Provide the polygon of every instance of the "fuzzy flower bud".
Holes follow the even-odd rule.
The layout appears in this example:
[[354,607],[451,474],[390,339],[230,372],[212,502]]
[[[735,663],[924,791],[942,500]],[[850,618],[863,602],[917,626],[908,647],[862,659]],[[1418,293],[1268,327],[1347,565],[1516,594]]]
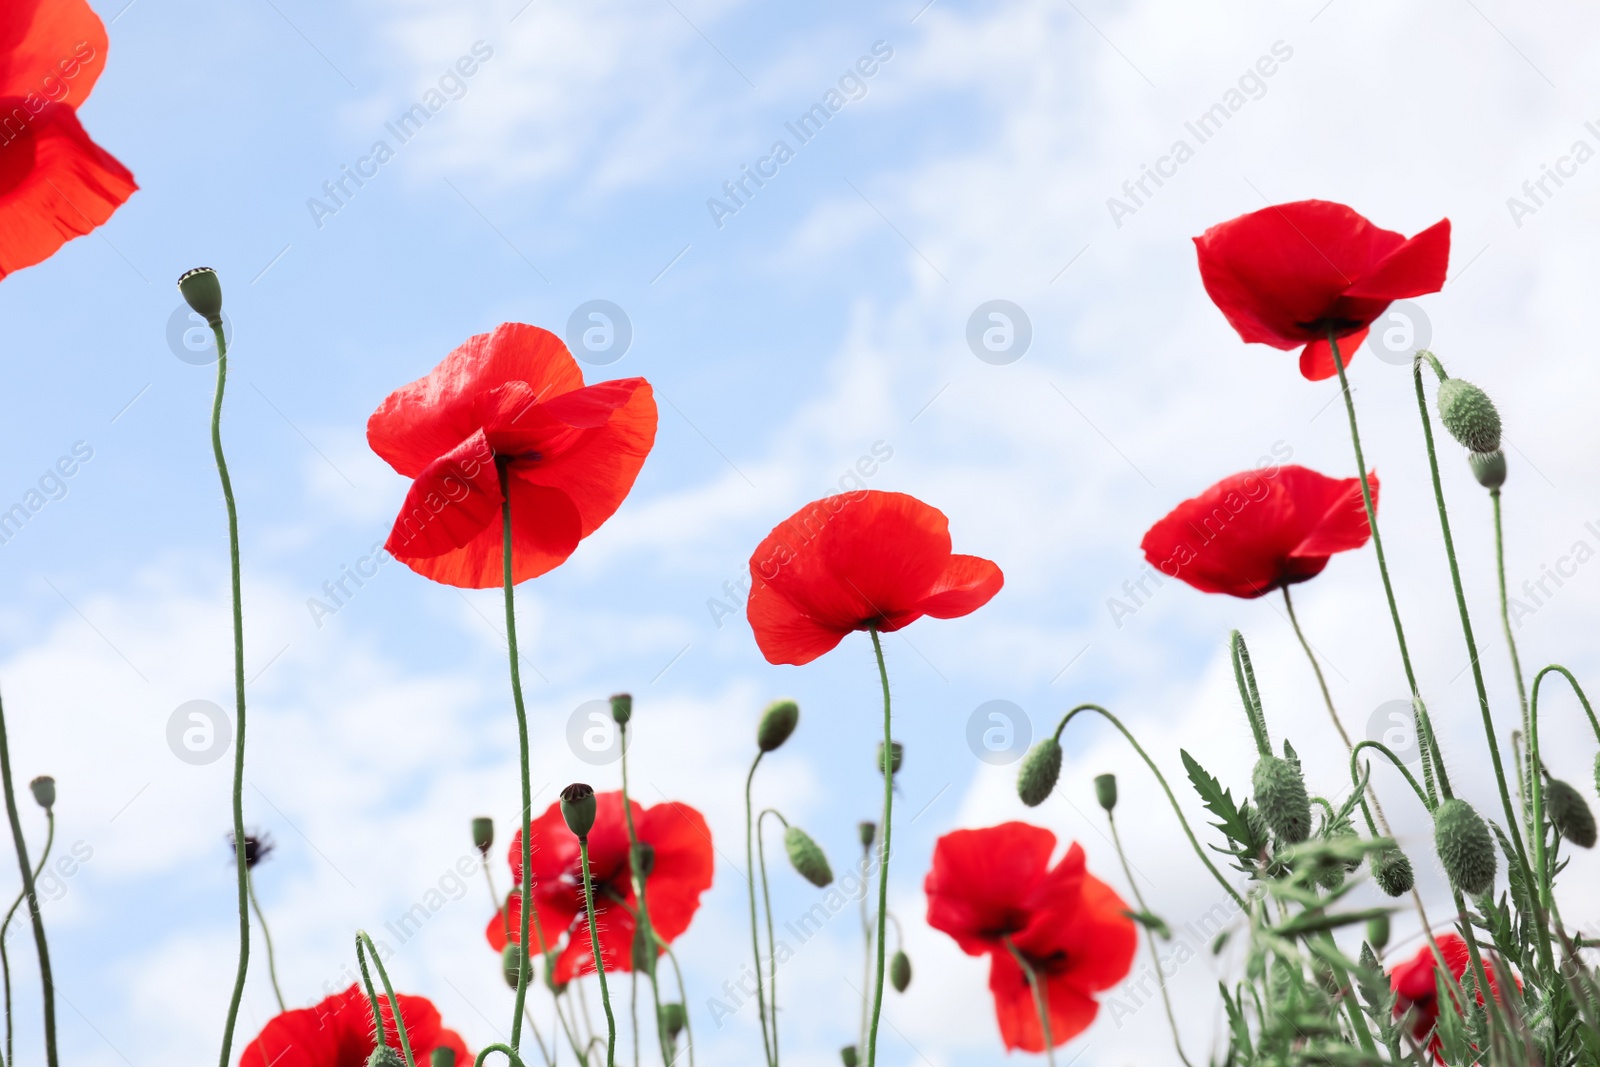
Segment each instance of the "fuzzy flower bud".
[[660,1005],[660,1020],[662,1028],[668,1033],[670,1039],[675,1040],[680,1032],[684,1030],[687,1020],[686,1009],[682,1003],[670,1002]]
[[1501,421],[1494,404],[1483,390],[1458,378],[1450,378],[1440,382],[1437,399],[1440,418],[1446,428],[1457,441],[1474,452],[1486,453],[1494,452],[1500,448]]
[[368,1067],[405,1067],[404,1061],[396,1051],[387,1045],[383,1045],[375,1048],[366,1061]]
[[1390,918],[1386,915],[1380,915],[1369,920],[1366,926],[1366,943],[1378,951],[1382,951],[1388,943],[1390,936]]
[[763,753],[775,750],[784,744],[797,727],[800,711],[798,704],[794,700],[785,699],[772,702],[763,712],[759,723],[757,737],[758,747]]
[[37,803],[47,811],[53,808],[56,798],[56,783],[53,777],[46,775],[34,778],[30,783],[30,788]]
[[473,843],[483,857],[487,857],[494,840],[494,824],[491,817],[475,817],[471,823],[471,830]]
[[593,787],[582,783],[574,783],[563,789],[560,795],[560,805],[564,820],[572,833],[581,840],[586,838],[594,823],[596,816],[597,804]]
[[784,836],[785,848],[792,866],[808,881],[819,888],[828,886],[833,880],[833,873],[824,852],[811,837],[798,827],[790,826]]
[[1374,880],[1386,895],[1397,898],[1409,892],[1414,884],[1414,872],[1407,856],[1396,847],[1368,853],[1368,859]]
[[[903,745],[897,741],[892,741],[888,763],[891,776],[897,774],[903,764]],[[881,774],[885,765],[885,755],[883,742],[879,742],[877,746],[875,765],[879,769]]]
[[908,955],[902,950],[897,950],[892,958],[890,968],[890,978],[893,988],[900,993],[904,993],[909,986],[912,978],[912,968]]
[[1469,452],[1468,457],[1469,465],[1475,477],[1483,487],[1493,490],[1498,489],[1504,484],[1507,473],[1506,461],[1503,451],[1498,449],[1491,452]]
[[506,945],[502,952],[502,974],[508,986],[513,989],[517,988],[522,958],[521,946],[513,942]]
[[179,277],[178,284],[181,294],[193,311],[205,318],[209,325],[215,327],[221,324],[222,292],[217,274],[211,267],[199,267],[186,272]]
[[1101,807],[1109,813],[1113,811],[1118,801],[1117,781],[1115,775],[1110,773],[1097,776],[1094,781],[1097,799]]
[[[871,847],[874,841],[876,833],[876,823],[869,821],[863,821],[858,824],[858,836],[863,849],[867,849]],[[1600,777],[1600,768],[1597,768],[1597,777]]]
[[616,724],[621,725],[627,724],[631,718],[633,699],[629,693],[615,694],[610,699],[611,716]]
[[1054,737],[1046,737],[1031,748],[1022,761],[1017,780],[1017,791],[1024,804],[1030,807],[1036,807],[1049,797],[1058,781],[1063,756],[1061,746]]
[[1597,837],[1596,821],[1586,802],[1573,786],[1559,779],[1546,778],[1545,805],[1552,823],[1562,836],[1572,843],[1586,849],[1595,847]]
[[1269,754],[1260,757],[1253,771],[1253,792],[1256,803],[1268,825],[1281,842],[1293,844],[1303,842],[1309,837],[1311,826],[1310,804],[1304,781],[1298,769],[1287,761]]
[[1441,803],[1435,813],[1435,846],[1441,862],[1455,887],[1470,896],[1478,896],[1492,888],[1497,866],[1494,842],[1484,821],[1469,804],[1457,797]]

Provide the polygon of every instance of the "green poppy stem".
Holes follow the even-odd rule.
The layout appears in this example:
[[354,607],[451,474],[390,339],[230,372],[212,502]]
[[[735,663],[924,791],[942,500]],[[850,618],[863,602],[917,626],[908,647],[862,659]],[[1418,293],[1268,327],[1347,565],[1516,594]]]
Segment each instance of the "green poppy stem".
[[267,953],[270,981],[280,1012],[288,1011],[277,977],[275,963],[275,953],[268,926],[253,885],[253,872],[249,871],[247,865],[247,880],[251,903],[262,930],[263,938]]
[[1055,1067],[1054,1044],[1044,990],[1034,969],[1017,948],[1008,934],[1004,939],[1004,943],[1024,973],[1029,986],[1041,1026],[1042,1037],[1048,1065]]
[[[20,890],[0,926],[0,975],[3,975],[6,1031],[4,1064],[14,1064],[13,1045],[12,1002],[9,963],[6,945],[9,937],[9,928],[16,913],[25,898],[25,892]],[[35,883],[41,876],[52,849],[55,829],[53,809],[46,809],[48,827],[46,844],[34,871]]]
[[588,839],[584,836],[579,838],[586,916],[592,951],[599,982],[603,1009],[607,1020],[606,1067],[615,1067],[616,1026],[609,994],[598,934],[598,927],[594,909],[593,886],[590,868]]
[[769,1067],[774,1067],[772,1044],[767,1014],[766,997],[761,960],[759,930],[759,917],[756,893],[757,872],[755,863],[754,844],[755,822],[753,812],[752,792],[754,776],[765,752],[759,750],[747,775],[745,794],[747,862],[747,882],[755,971],[758,1014],[762,1035],[764,1058]]
[[778,1026],[778,1000],[776,975],[777,967],[774,927],[770,902],[769,882],[765,862],[764,838],[762,831],[764,818],[769,814],[775,815],[787,828],[787,822],[775,809],[765,809],[756,818],[757,863],[761,886],[762,900],[768,936],[768,955],[769,977],[767,995],[771,1010],[771,1035],[773,1063],[778,1064],[780,1053]]
[[[1153,967],[1178,1058],[1187,1067],[1193,1067],[1182,1048],[1181,1039],[1172,1006],[1169,992],[1166,986],[1154,932],[1146,928],[1145,933]],[[1149,909],[1138,886],[1124,849],[1113,813],[1109,809],[1106,813],[1113,843],[1123,870],[1141,911],[1148,914]]]
[[[54,986],[47,942],[38,901],[35,879],[28,855],[15,800],[7,733],[2,705],[0,705],[0,781],[3,785],[4,798],[23,884],[23,893],[27,901],[37,949],[41,978],[47,1063],[48,1067],[58,1067],[55,1018]],[[7,1009],[8,1043],[10,1035],[9,994]],[[10,1063],[10,1050],[8,1046],[8,1063]]]
[[880,861],[876,942],[876,962],[872,1009],[867,1040],[866,1067],[876,1067],[876,1045],[881,1016],[886,963],[885,946],[887,895],[891,841],[893,794],[893,749],[890,686],[878,631],[874,625],[869,630],[880,675],[884,706],[883,766],[879,768],[884,778],[884,799],[879,851]]
[[[630,874],[638,907],[635,920],[637,929],[643,932],[653,953],[658,942],[654,934],[648,904],[646,876],[637,870],[634,860],[639,842],[631,806],[629,788],[627,746],[627,722],[618,723],[623,805],[630,848],[629,853]],[[650,981],[655,1012],[655,1028],[664,1063],[671,1063],[671,1050],[668,1036],[662,1023],[659,987],[656,976],[656,958],[651,957],[647,973]],[[635,987],[634,1000],[635,1059],[638,1059],[636,992]],[[636,976],[640,961],[634,960],[634,972]],[[640,939],[635,938],[635,949]]]
[[1534,680],[1529,719],[1529,785],[1531,797],[1534,852],[1534,862],[1537,873],[1541,902],[1545,908],[1553,907],[1553,888],[1545,846],[1544,819],[1545,815],[1538,728],[1538,704],[1541,684],[1545,676],[1553,672],[1561,674],[1573,688],[1590,720],[1597,739],[1600,740],[1600,722],[1582,689],[1570,671],[1558,665],[1550,665],[1540,670]]
[[384,1028],[378,1002],[365,961],[365,952],[370,952],[373,964],[378,971],[397,1031],[406,1067],[417,1067],[409,1038],[408,1028],[389,977],[379,954],[369,935],[364,931],[357,930],[356,941],[358,961],[374,1011],[374,1028],[377,1034],[377,1045],[385,1045]]

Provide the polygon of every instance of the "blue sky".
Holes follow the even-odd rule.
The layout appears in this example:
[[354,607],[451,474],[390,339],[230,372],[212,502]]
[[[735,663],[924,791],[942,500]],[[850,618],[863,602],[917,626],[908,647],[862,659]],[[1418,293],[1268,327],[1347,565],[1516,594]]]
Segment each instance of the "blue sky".
[[[75,445],[93,455],[1,550],[0,664],[18,774],[57,776],[61,843],[90,852],[49,910],[66,1056],[96,1066],[214,1055],[234,957],[226,760],[196,767],[174,758],[165,735],[174,708],[230,694],[225,525],[206,429],[214,373],[168,348],[177,274],[202,263],[220,271],[235,337],[224,433],[241,508],[251,700],[247,818],[280,845],[258,876],[290,1004],[310,1004],[352,964],[351,931],[402,915],[469,852],[468,819],[492,813],[508,840],[518,782],[497,593],[461,596],[389,562],[331,617],[307,605],[384,537],[406,487],[363,444],[367,414],[469,336],[517,319],[559,331],[586,301],[612,301],[632,324],[632,346],[589,377],[646,375],[661,397],[661,436],[629,502],[565,567],[518,590],[541,805],[574,778],[613,788],[616,767],[584,764],[564,740],[576,708],[620,689],[636,694],[639,799],[681,798],[705,811],[720,844],[716,884],[681,947],[705,1063],[746,1064],[758,1036],[749,1010],[716,1027],[709,1002],[744,959],[740,795],[759,707],[780,694],[801,701],[802,729],[761,774],[763,794],[847,863],[858,819],[875,817],[876,677],[865,636],[803,670],[766,665],[739,615],[711,611],[769,527],[876,454],[870,486],[915,493],[948,512],[957,549],[995,558],[1009,579],[993,604],[966,620],[923,622],[887,643],[905,766],[891,895],[918,972],[910,994],[890,1000],[886,1065],[992,1063],[1000,1052],[981,965],[922,923],[921,882],[935,838],[949,828],[1028,817],[1086,845],[1091,869],[1126,889],[1092,808],[1092,774],[1123,775],[1123,828],[1153,908],[1183,923],[1213,907],[1153,786],[1108,731],[1074,725],[1062,797],[1029,814],[1013,799],[1010,766],[978,760],[966,737],[980,704],[1013,701],[1036,738],[1078,699],[1107,702],[1172,771],[1180,744],[1242,788],[1251,752],[1221,652],[1230,627],[1251,637],[1275,729],[1307,754],[1315,787],[1339,792],[1342,758],[1278,605],[1209,598],[1170,582],[1123,615],[1143,530],[1177,501],[1274,453],[1343,477],[1354,468],[1332,385],[1301,381],[1289,355],[1240,344],[1200,290],[1189,237],[1263,203],[1314,196],[1348,201],[1383,226],[1412,233],[1448,214],[1456,224],[1450,283],[1419,304],[1446,364],[1488,388],[1506,415],[1514,475],[1506,497],[1513,587],[1600,540],[1586,306],[1597,262],[1585,233],[1599,175],[1581,165],[1522,216],[1506,202],[1584,139],[1599,85],[1579,49],[1590,14],[1332,4],[889,3],[359,2],[97,3],[111,30],[111,59],[82,119],[143,186],[106,228],[0,284],[8,417],[0,423],[0,507],[19,500]],[[1469,782],[1487,767],[1441,555],[1407,372],[1366,351],[1352,371],[1402,600],[1451,759]],[[1370,551],[1338,559],[1296,599],[1353,731],[1403,688]],[[433,999],[475,1047],[496,1037],[511,1005],[480,932],[491,912],[477,883],[396,954],[396,981]],[[860,944],[848,914],[800,951],[785,977],[786,1052],[799,1064],[828,1064],[851,1037]],[[1498,716],[1514,706],[1495,624],[1487,503],[1452,453],[1444,465]],[[1600,579],[1582,564],[1524,620],[1525,663],[1564,659],[1584,678]],[[1085,1065],[1161,1061],[1170,1045],[1132,997],[1072,1046]],[[969,317],[992,299],[1024,308],[1033,340],[1015,363],[985,363],[967,344]],[[1209,992],[1229,961],[1183,962],[1175,981],[1187,1046],[1204,1049],[1215,1032]],[[729,217],[707,205],[780,141],[794,154]],[[788,128],[866,57],[876,58],[823,129],[803,145]],[[307,205],[383,139],[394,153],[330,215]],[[1183,138],[1195,151],[1129,213],[1109,206]],[[1566,914],[1579,924],[1600,915],[1585,857],[1576,859]],[[1589,748],[1560,702],[1550,734],[1574,748],[1565,776],[1586,781]],[[240,1031],[246,1041],[273,1011],[263,969],[253,969]],[[800,915],[819,896],[785,871],[775,878],[778,918]],[[403,145],[387,128],[433,90],[451,95]],[[1185,127],[1232,92],[1244,101],[1204,144]],[[37,1046],[36,1003],[23,993],[18,1047]],[[1426,826],[1395,794],[1390,814],[1419,843]],[[1434,901],[1444,885],[1418,853]]]

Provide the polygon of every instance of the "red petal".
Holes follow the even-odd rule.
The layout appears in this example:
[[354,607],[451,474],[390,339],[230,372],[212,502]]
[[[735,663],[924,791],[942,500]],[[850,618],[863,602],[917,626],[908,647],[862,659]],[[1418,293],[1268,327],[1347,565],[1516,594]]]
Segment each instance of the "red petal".
[[[71,107],[51,103],[30,117],[28,109],[13,99],[0,102],[0,127],[8,139],[0,147],[0,277],[48,258],[74,237],[88,234],[108,220],[116,209],[138,188],[129,170],[88,138]],[[13,134],[13,126],[22,125],[20,137]],[[13,122],[8,116],[19,113],[24,117]]]
[[[1328,479],[1302,468],[1294,468],[1294,475],[1286,468],[1284,472],[1297,483],[1293,488],[1298,492],[1297,508],[1306,513],[1310,521],[1306,537],[1290,555],[1296,558],[1325,558],[1333,554],[1362,547],[1370,539],[1370,529],[1360,479]],[[1367,475],[1375,513],[1379,505],[1380,483],[1374,470]]]
[[413,482],[385,547],[392,555],[407,561],[440,556],[470,543],[492,523],[499,527],[498,517],[503,501],[495,460],[482,430],[426,466]]
[[746,605],[746,616],[762,653],[769,662],[775,664],[805,665],[836,647],[851,630],[821,625],[765,584],[758,581],[753,583]]
[[936,842],[932,865],[923,885],[929,902],[927,924],[950,935],[968,955],[978,955],[998,948],[998,931],[1020,932],[1029,922],[1037,887],[1044,881],[1057,838],[1050,830],[1019,822],[1008,822],[992,828],[952,831]]
[[[1022,969],[1008,951],[1003,948],[991,953],[990,989],[995,1001],[996,1014],[1005,1048],[1032,1052],[1044,1052],[1043,1032],[1032,990]],[[1093,1021],[1098,1011],[1098,1005],[1091,996],[1067,982],[1045,979],[1045,988],[1053,1045],[1060,1046],[1087,1028]]]
[[644,810],[638,820],[637,833],[640,840],[651,844],[655,851],[653,868],[646,882],[647,901],[653,928],[660,937],[670,942],[686,931],[699,906],[701,895],[713,885],[714,855],[712,838],[704,816],[694,808],[682,803],[662,803]]
[[[1308,343],[1301,352],[1299,366],[1302,376],[1308,380],[1317,381],[1335,377],[1338,371],[1329,341],[1324,337]],[[1363,327],[1339,339],[1340,357],[1347,369],[1368,334],[1368,327]]]
[[35,107],[44,101],[78,107],[89,95],[104,66],[109,43],[104,25],[84,0],[9,0],[0,7],[0,97],[30,98]]
[[967,615],[986,604],[1003,587],[1003,574],[996,564],[984,558],[966,555],[952,555],[930,594],[917,607],[918,612],[935,618],[948,619]]
[[1347,296],[1377,299],[1388,301],[1439,292],[1446,280],[1451,234],[1450,219],[1443,219],[1409,239],[1368,270],[1347,292]]
[[[535,912],[529,916],[529,941],[539,953],[556,947],[562,933],[570,927],[579,909],[572,905],[572,894],[567,891],[550,892],[551,886],[544,892],[534,891]],[[484,931],[491,948],[501,952],[510,943],[521,943],[521,894],[514,892],[508,895],[505,907],[492,918]]]
[[[560,492],[513,479],[510,483],[513,533],[513,583],[519,583],[549,572],[569,558],[581,539],[580,517],[570,499]],[[460,548],[435,556],[413,559],[394,551],[413,571],[439,583],[465,588],[497,588],[503,585],[503,523],[497,514],[477,536]]]

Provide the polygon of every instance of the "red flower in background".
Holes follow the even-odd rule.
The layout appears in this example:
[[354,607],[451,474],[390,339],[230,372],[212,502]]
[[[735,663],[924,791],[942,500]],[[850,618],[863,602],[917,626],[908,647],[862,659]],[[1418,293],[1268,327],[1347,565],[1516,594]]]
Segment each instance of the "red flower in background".
[[1266,208],[1212,227],[1195,239],[1202,279],[1208,294],[1243,340],[1288,349],[1304,346],[1299,367],[1306,378],[1319,381],[1337,374],[1328,339],[1330,332],[1344,340],[1339,349],[1346,365],[1371,325],[1394,300],[1436,292],[1445,284],[1451,225],[1447,218],[1411,238],[1379,228],[1344,204],[1308,199]]
[[[703,815],[690,806],[673,802],[647,807],[631,802],[637,838],[654,849],[653,865],[645,883],[652,930],[664,942],[671,942],[688,928],[704,891],[711,886],[713,873],[712,839]],[[557,802],[531,824],[533,898],[540,926],[535,927],[530,916],[530,934],[536,941],[541,927],[549,949],[557,949],[562,932],[570,935],[556,962],[555,981],[563,983],[595,970],[585,913],[579,844],[563,819]],[[620,790],[597,794],[597,817],[588,837],[594,903],[602,958],[607,971],[631,971],[635,923],[628,909],[635,909],[628,836]],[[490,945],[499,951],[520,937],[521,894],[512,892],[503,911],[492,919],[485,931]],[[508,855],[514,884],[522,885],[520,830],[511,841]]]
[[[1437,962],[1430,946],[1424,945],[1413,959],[1398,965],[1389,972],[1391,986],[1397,997],[1394,1012],[1395,1018],[1402,1018],[1410,1011],[1412,1037],[1420,1043],[1434,1031],[1439,1015]],[[1440,952],[1452,975],[1459,981],[1470,966],[1470,955],[1465,940],[1452,932],[1437,939]],[[1496,1000],[1500,1000],[1499,981],[1491,962],[1485,959],[1485,972],[1490,990]],[[1435,1034],[1428,1046],[1438,1062],[1443,1062],[1440,1039]],[[1480,989],[1477,994],[1478,1004],[1485,1003]],[[1459,1011],[1452,992],[1452,1004]],[[1514,978],[1519,989],[1522,983]]]
[[884,632],[895,631],[921,617],[952,618],[967,615],[987,603],[1001,588],[1004,576],[994,562],[974,556],[953,554],[946,515],[906,494],[863,490],[816,500],[773,529],[751,557],[752,588],[746,612],[759,647],[769,662],[802,665],[833,649],[849,632],[874,628]]
[[1059,1046],[1088,1027],[1099,1010],[1094,994],[1114,986],[1128,974],[1137,945],[1136,929],[1124,903],[1110,887],[1086,872],[1083,848],[1074,843],[1059,864],[1048,866],[1057,841],[1051,831],[1016,821],[990,828],[954,831],[937,840],[931,869],[925,880],[929,925],[950,935],[967,954],[990,956],[990,987],[1005,1048],[1037,1052],[1044,1051],[1043,1032],[1027,977],[1006,943],[1013,944],[1044,984],[1053,1042]]
[[[1149,529],[1140,543],[1147,561],[1166,576],[1179,578],[1201,591],[1251,598],[1312,578],[1324,569],[1333,553],[1360,548],[1371,536],[1359,478],[1334,479],[1296,464],[1265,471],[1251,471],[1230,476],[1183,503]],[[1374,507],[1378,504],[1379,483],[1375,472],[1369,475]]]
[[130,172],[89,138],[79,123],[74,109],[87,97],[104,66],[108,39],[104,26],[84,0],[9,0],[0,7],[0,277],[49,258],[66,242],[101,225],[138,188]]
[[[375,1047],[372,1003],[358,985],[352,985],[347,991],[330,996],[313,1007],[284,1012],[269,1021],[241,1055],[240,1067],[364,1067]],[[419,1064],[427,1064],[434,1048],[452,1048],[458,1065],[471,1064],[471,1058],[460,1035],[443,1027],[441,1017],[434,1005],[424,997],[399,995],[398,1001],[413,1053]],[[400,1048],[398,1030],[389,998],[379,995],[387,1045]]]
[[502,495],[497,464],[505,464],[511,503],[515,583],[552,571],[615,512],[631,488],[654,442],[658,417],[650,384],[640,377],[585,385],[579,367],[556,335],[534,326],[508,322],[459,346],[427,376],[392,393],[368,420],[369,445],[399,473],[414,480],[385,548],[421,575],[448,585],[482,589],[502,585]]

